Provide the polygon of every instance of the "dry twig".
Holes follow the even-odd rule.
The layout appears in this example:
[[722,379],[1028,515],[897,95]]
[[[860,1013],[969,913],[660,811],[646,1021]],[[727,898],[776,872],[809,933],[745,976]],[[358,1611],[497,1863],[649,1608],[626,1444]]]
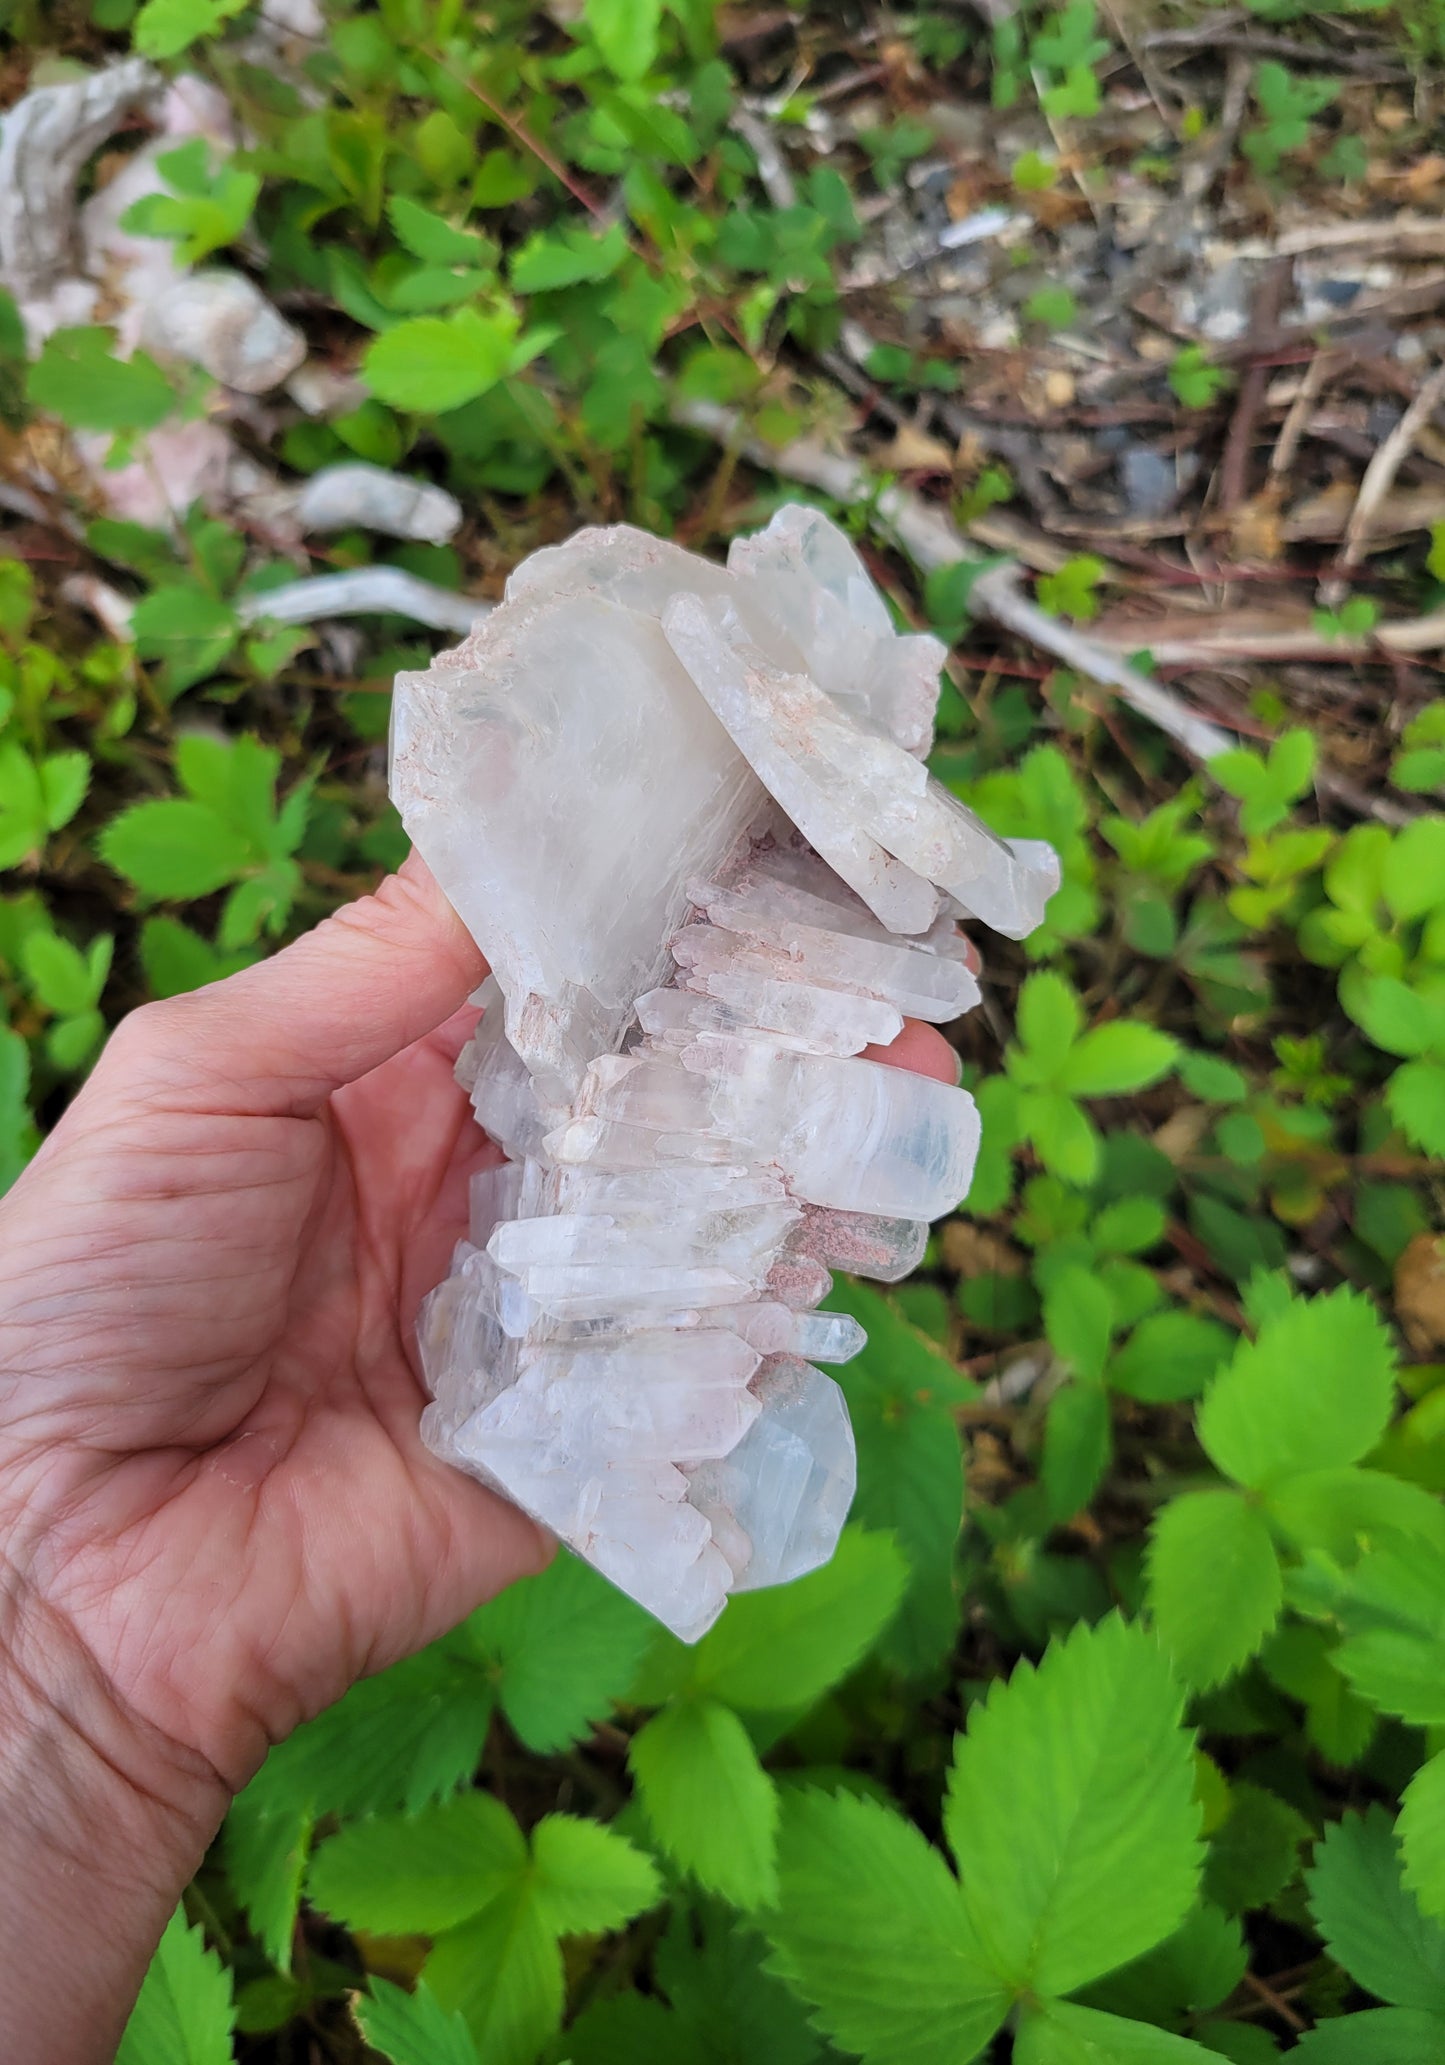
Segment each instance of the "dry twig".
[[1425,381],[1401,419],[1375,453],[1366,470],[1343,539],[1332,578],[1321,587],[1321,600],[1332,607],[1340,600],[1348,584],[1348,573],[1362,555],[1377,511],[1388,494],[1401,465],[1419,435],[1445,397],[1445,365],[1441,365]]

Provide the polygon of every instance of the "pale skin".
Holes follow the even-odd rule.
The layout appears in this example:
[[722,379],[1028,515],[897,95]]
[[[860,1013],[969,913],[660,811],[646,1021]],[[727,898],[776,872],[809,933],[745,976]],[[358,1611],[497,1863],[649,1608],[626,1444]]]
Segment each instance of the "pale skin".
[[[143,1008],[121,1023],[84,1090],[0,1208],[0,1964],[0,2058],[39,2065],[109,2061],[160,1932],[231,1801],[272,1745],[362,1677],[427,1644],[510,1581],[544,1567],[554,1545],[517,1510],[428,1455],[417,1434],[422,1395],[412,1337],[416,1310],[464,1228],[468,1176],[493,1158],[452,1078],[452,1062],[475,1017],[464,1001],[486,972],[480,954],[416,860],[272,960],[199,993]],[[914,1024],[879,1059],[952,1081],[953,1053],[932,1029]]]

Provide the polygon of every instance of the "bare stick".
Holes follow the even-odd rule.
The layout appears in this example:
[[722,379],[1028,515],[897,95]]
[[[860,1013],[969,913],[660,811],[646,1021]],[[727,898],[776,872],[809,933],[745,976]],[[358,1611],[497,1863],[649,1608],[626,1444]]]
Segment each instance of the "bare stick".
[[372,614],[398,614],[439,631],[466,633],[489,611],[490,605],[429,583],[396,568],[382,566],[304,579],[240,599],[236,609],[245,622],[308,623],[322,618]]
[[1119,658],[1117,654],[1045,613],[1023,595],[1017,567],[1004,565],[988,570],[973,583],[969,605],[1091,679],[1114,689],[1125,704],[1165,733],[1191,758],[1206,762],[1233,746],[1230,734],[1195,714],[1160,684]]
[[1445,396],[1445,365],[1441,365],[1425,381],[1400,420],[1374,454],[1367,467],[1343,539],[1333,575],[1321,588],[1321,600],[1331,606],[1339,601],[1347,586],[1349,572],[1362,556],[1375,515],[1388,494],[1401,464]]

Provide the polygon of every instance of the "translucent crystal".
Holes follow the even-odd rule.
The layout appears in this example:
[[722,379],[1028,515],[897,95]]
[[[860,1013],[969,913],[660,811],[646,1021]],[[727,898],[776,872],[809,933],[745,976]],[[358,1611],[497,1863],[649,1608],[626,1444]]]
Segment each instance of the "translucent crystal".
[[997,838],[923,770],[942,650],[931,639],[899,636],[854,546],[817,511],[787,508],[720,567],[628,527],[588,531],[530,557],[511,575],[504,604],[454,653],[396,683],[392,789],[409,832],[492,963],[457,1071],[478,1120],[508,1159],[471,1180],[468,1236],[419,1318],[428,1444],[525,1508],[687,1640],[699,1637],[735,1590],[785,1581],[827,1560],[853,1495],[853,1445],[842,1391],[815,1364],[845,1364],[865,1346],[857,1320],[819,1309],[837,1267],[895,1282],[921,1259],[930,1222],[964,1196],[977,1146],[978,1114],[965,1091],[863,1058],[916,1017],[944,1024],[978,1002],[979,956],[954,921],[961,910],[1016,935],[1037,922],[1056,874],[1046,851]]

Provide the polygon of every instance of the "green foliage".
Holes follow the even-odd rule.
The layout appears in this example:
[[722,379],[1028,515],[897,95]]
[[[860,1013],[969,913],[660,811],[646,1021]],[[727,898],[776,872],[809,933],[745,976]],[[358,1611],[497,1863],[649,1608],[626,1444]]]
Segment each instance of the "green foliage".
[[[984,1132],[968,1213],[939,1227],[916,1281],[886,1292],[839,1279],[831,1303],[867,1327],[868,1346],[838,1373],[858,1439],[855,1522],[827,1571],[737,1601],[687,1650],[569,1555],[298,1729],[237,1799],[187,1910],[168,1930],[121,2054],[124,2064],[368,2051],[406,2065],[799,2065],[1200,2060],[1439,2058],[1445,1876],[1445,1400],[1431,1274],[1445,1136],[1445,701],[1377,666],[1372,598],[1428,613],[1445,543],[1400,543],[1317,628],[1360,698],[1393,692],[1391,779],[1414,821],[1355,823],[1340,797],[1337,712],[1241,661],[1237,707],[1273,737],[1192,772],[1150,727],[969,617],[982,557],[911,569],[882,497],[840,512],[880,565],[897,615],[956,643],[932,769],[1003,837],[1051,842],[1063,881],[1031,940],[985,942],[986,1004],[959,1038]],[[231,247],[307,334],[313,361],[365,385],[332,416],[246,415],[250,456],[295,476],[350,456],[447,485],[469,514],[449,549],[348,533],[282,552],[228,515],[178,508],[146,525],[88,509],[61,542],[0,566],[0,1184],[13,1178],[126,1008],[226,978],[364,888],[406,850],[380,774],[391,674],[426,664],[437,642],[388,617],[336,635],[257,619],[267,589],[301,573],[389,563],[464,593],[493,595],[516,556],[585,522],[639,524],[715,555],[795,490],[754,461],[770,447],[873,431],[825,378],[845,317],[875,324],[865,375],[908,418],[967,394],[971,369],[898,306],[839,285],[956,146],[932,99],[981,93],[1056,132],[1046,156],[1017,128],[1002,179],[1036,222],[1008,301],[1028,326],[1081,328],[1046,248],[1081,205],[1146,181],[1171,201],[1217,115],[1216,62],[1202,49],[1169,69],[1200,96],[1161,151],[1116,140],[1151,119],[1118,14],[1083,1],[974,13],[820,9],[768,27],[686,0],[589,0],[579,9],[335,0],[300,83],[260,64],[231,0],[103,0],[65,14],[62,64],[102,62],[105,37],[220,84],[246,150],[175,147],[127,225],[200,262]],[[222,401],[200,373],[116,347],[105,316],[26,351],[17,310],[0,297],[0,410],[27,465],[92,436],[125,487],[154,478],[153,432],[196,424]],[[1367,77],[1321,78],[1271,50],[1254,74],[1243,149],[1264,180],[1394,178]],[[1342,6],[1322,29],[1301,0],[1253,0],[1253,13],[1331,49],[1439,51],[1430,7]],[[1145,405],[1206,444],[1233,376],[1202,340],[1156,358]],[[1078,555],[1037,584],[1043,607],[1087,624],[1134,564]],[[952,516],[967,529],[1016,496],[1012,470],[967,461],[953,482]],[[129,609],[130,636],[98,635],[65,580],[99,573]],[[736,409],[744,432],[725,457],[679,421],[679,402]],[[792,176],[784,206],[766,188],[740,113],[767,124]],[[1219,184],[1260,213],[1271,193],[1238,165]],[[35,35],[24,5],[9,23],[17,61]],[[1163,1655],[1189,1691],[1194,1756]]]
[[1314,118],[1335,101],[1340,89],[1337,79],[1301,78],[1278,62],[1267,58],[1256,65],[1253,76],[1253,97],[1262,119],[1243,133],[1242,147],[1257,170],[1267,175],[1277,171],[1286,157],[1308,144]]
[[1129,1094],[1160,1080],[1175,1064],[1179,1048],[1171,1035],[1139,1022],[1112,1022],[1085,1031],[1077,995],[1061,976],[1048,970],[1028,977],[1018,998],[1017,1045],[1011,1045],[1004,1056],[1008,1078],[1016,1093],[1012,1131],[1032,1144],[1043,1166],[1068,1181],[1087,1185],[1098,1173],[1101,1150],[1099,1135],[1078,1100]]
[[1182,346],[1169,363],[1168,377],[1170,388],[1186,408],[1203,409],[1211,406],[1233,383],[1227,370],[1210,362],[1202,348],[1194,343]]
[[196,137],[157,158],[157,169],[172,191],[169,195],[145,195],[125,211],[121,226],[132,233],[175,239],[178,265],[194,265],[213,252],[235,241],[248,223],[261,187],[260,176],[225,163],[213,169],[205,138]]
[[232,2056],[231,2036],[235,2021],[230,1978],[215,1952],[207,1948],[200,1929],[188,1927],[183,1910],[179,1908],[168,1923],[120,2042],[116,2065],[227,2065]]
[[74,430],[132,432],[154,429],[169,416],[176,405],[176,395],[163,370],[146,354],[138,351],[123,361],[115,355],[113,333],[97,326],[58,329],[52,333],[28,371],[27,394],[33,406],[53,413]]

